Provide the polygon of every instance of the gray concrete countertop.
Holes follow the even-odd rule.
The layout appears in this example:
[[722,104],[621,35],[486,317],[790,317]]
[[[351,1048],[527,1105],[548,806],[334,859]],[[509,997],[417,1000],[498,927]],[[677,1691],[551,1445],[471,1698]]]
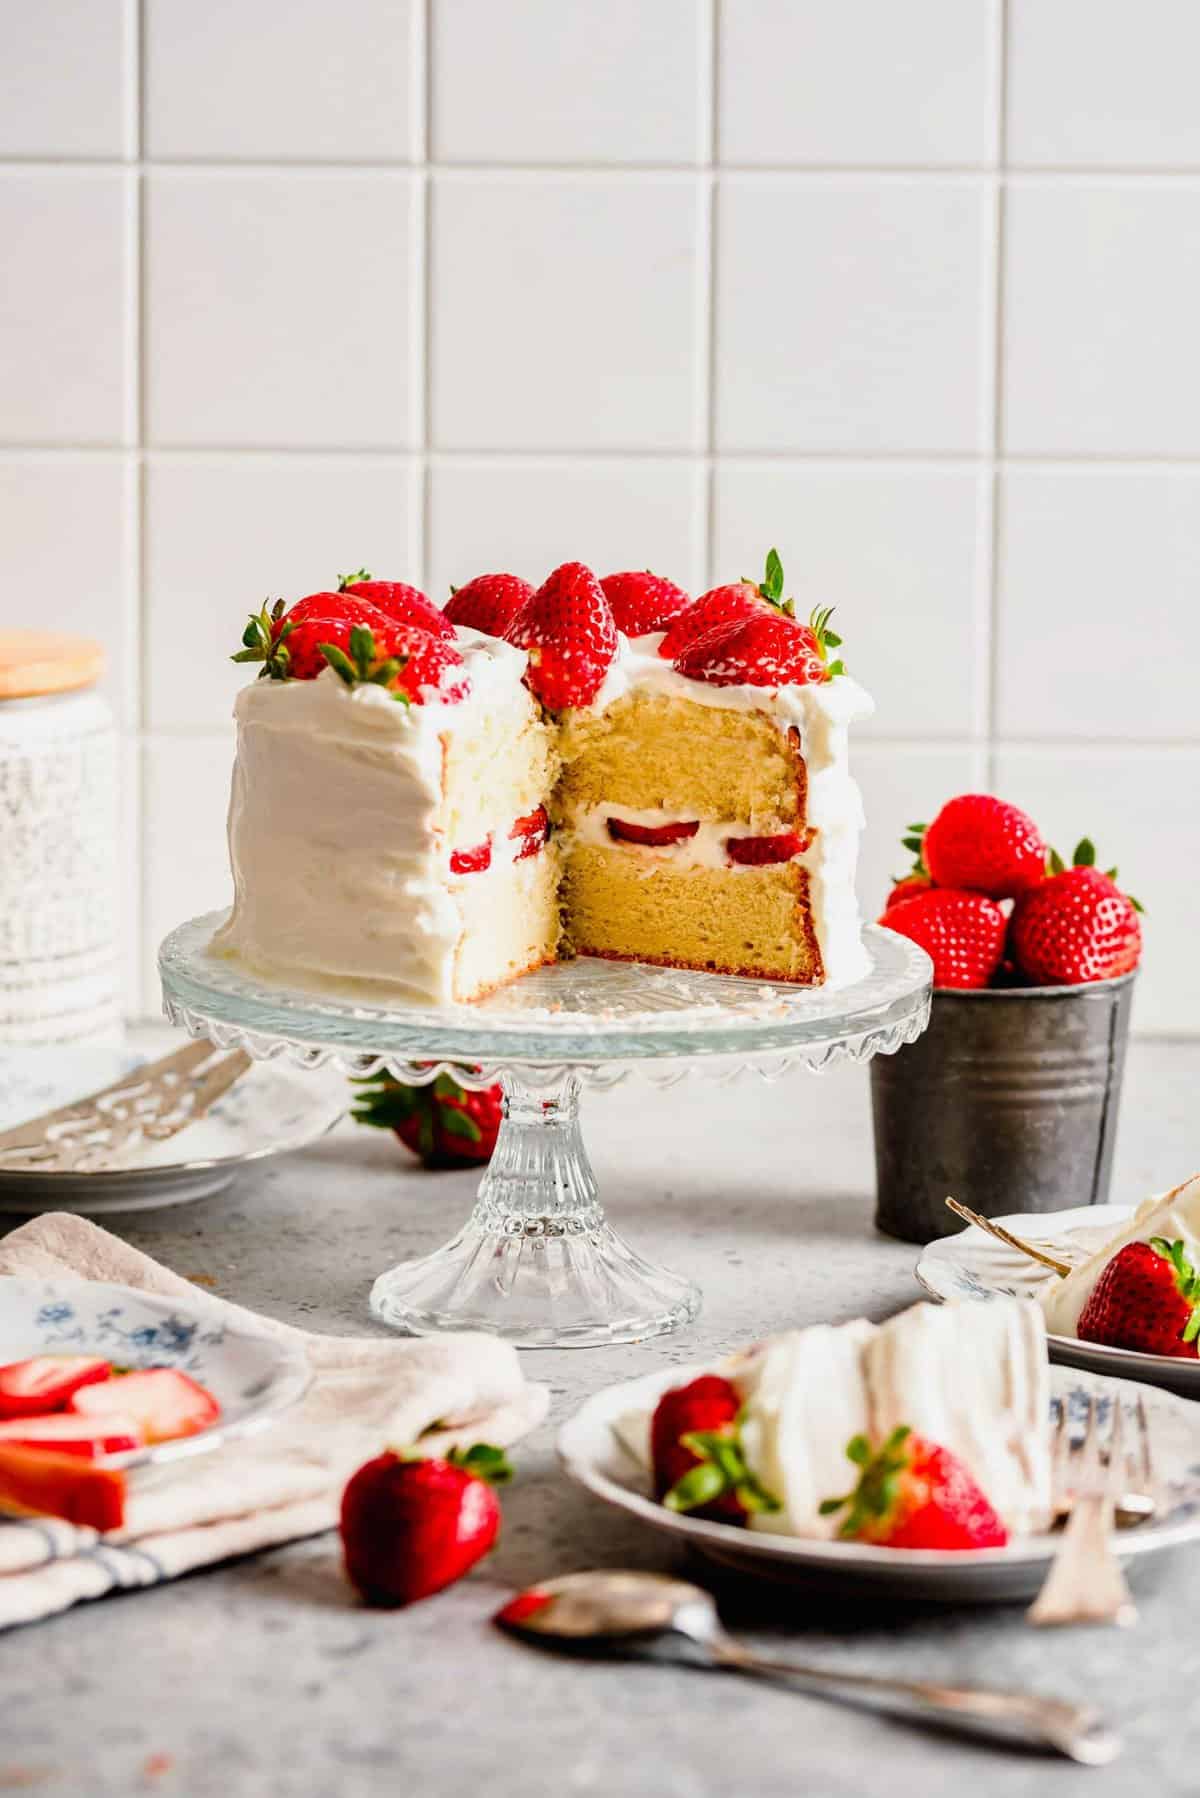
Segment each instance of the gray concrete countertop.
[[[1195,1795],[1198,1781],[1186,1731],[1200,1674],[1200,1554],[1182,1550],[1139,1568],[1137,1631],[1032,1632],[1018,1610],[856,1609],[762,1586],[722,1594],[727,1618],[758,1638],[833,1664],[1057,1692],[1101,1702],[1125,1731],[1125,1757],[1103,1772],[977,1747],[752,1681],[666,1666],[562,1660],[501,1637],[487,1619],[514,1586],[580,1565],[678,1566],[671,1547],[567,1484],[553,1463],[553,1429],[589,1391],[663,1364],[692,1362],[784,1326],[888,1313],[915,1299],[914,1249],[873,1234],[867,1076],[856,1071],[718,1089],[697,1081],[663,1096],[639,1085],[588,1099],[584,1126],[609,1213],[640,1249],[700,1278],[706,1302],[696,1325],[663,1341],[618,1349],[529,1353],[528,1371],[553,1387],[551,1422],[517,1450],[518,1481],[504,1493],[505,1531],[495,1554],[451,1592],[400,1613],[362,1609],[342,1579],[335,1536],[296,1545],[161,1588],[93,1604],[0,1639],[0,1789],[105,1797],[153,1791],[167,1798],[355,1798],[374,1793],[621,1794],[628,1798],[834,1798],[968,1788],[980,1798],[1040,1798],[1046,1793]],[[472,1176],[419,1174],[390,1137],[345,1127],[314,1150],[249,1173],[230,1194],[187,1207],[113,1220],[122,1235],[171,1266],[264,1313],[334,1333],[371,1333],[366,1294],[379,1270],[445,1240],[470,1206]],[[1194,1110],[1200,1046],[1141,1044],[1131,1053],[1113,1196],[1133,1200],[1181,1179],[1200,1159]]]

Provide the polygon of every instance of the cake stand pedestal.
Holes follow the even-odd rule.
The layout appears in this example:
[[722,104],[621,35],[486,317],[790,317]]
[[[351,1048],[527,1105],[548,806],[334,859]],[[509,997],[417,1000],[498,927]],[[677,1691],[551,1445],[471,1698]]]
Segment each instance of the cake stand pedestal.
[[607,1088],[634,1076],[664,1088],[695,1072],[723,1082],[750,1072],[771,1081],[798,1067],[819,1072],[846,1060],[863,1062],[915,1040],[929,1021],[931,966],[923,951],[897,934],[871,926],[864,932],[870,971],[850,987],[813,990],[745,979],[584,958],[530,975],[477,1006],[425,1007],[380,1004],[368,989],[304,990],[271,984],[208,948],[221,913],[179,926],[165,941],[158,957],[166,1016],[192,1034],[246,1050],[253,1058],[337,1067],[354,1076],[384,1071],[409,1084],[425,1084],[444,1071],[468,1087],[503,1084],[504,1114],[495,1150],[469,1221],[446,1247],[380,1274],[370,1295],[373,1315],[397,1329],[419,1334],[451,1329],[481,1329],[525,1347],[591,1346],[644,1339],[675,1329],[697,1315],[701,1295],[689,1280],[644,1260],[606,1221],[579,1126],[581,1088]]

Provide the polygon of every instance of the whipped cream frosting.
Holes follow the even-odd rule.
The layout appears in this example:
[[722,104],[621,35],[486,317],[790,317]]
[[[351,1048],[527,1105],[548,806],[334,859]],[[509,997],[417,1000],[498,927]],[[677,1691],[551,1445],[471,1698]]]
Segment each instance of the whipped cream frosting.
[[[447,870],[449,849],[437,832],[445,737],[477,727],[481,712],[504,707],[528,714],[533,705],[522,683],[524,653],[478,633],[458,633],[471,685],[466,699],[448,704],[430,690],[423,705],[407,707],[378,685],[346,686],[331,669],[312,681],[257,681],[240,691],[235,706],[238,742],[229,813],[229,841],[235,891],[232,915],[214,937],[214,949],[236,953],[251,966],[271,974],[343,981],[364,974],[362,945],[369,944],[371,977],[422,1004],[451,1002],[454,956],[463,925]],[[499,854],[490,871],[465,877],[477,881],[500,878],[510,863]]]
[[1109,1238],[1092,1256],[1064,1278],[1054,1277],[1038,1292],[1048,1328],[1053,1334],[1076,1337],[1080,1317],[1106,1265],[1119,1250],[1134,1241],[1147,1242],[1155,1236],[1171,1242],[1182,1239],[1187,1257],[1194,1266],[1200,1266],[1200,1174],[1164,1195],[1154,1195],[1139,1206],[1128,1224]]

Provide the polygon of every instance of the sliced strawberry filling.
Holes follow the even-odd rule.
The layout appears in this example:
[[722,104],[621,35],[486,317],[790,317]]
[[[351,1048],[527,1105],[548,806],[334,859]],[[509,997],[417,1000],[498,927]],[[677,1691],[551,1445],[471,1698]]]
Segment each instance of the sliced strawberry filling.
[[787,862],[804,852],[812,841],[812,832],[807,832],[802,836],[791,831],[767,836],[726,838],[725,848],[729,861],[741,865],[763,866]]
[[610,817],[606,821],[607,833],[615,841],[655,847],[666,846],[694,837],[700,829],[699,821],[679,821],[657,826],[645,826]]
[[452,851],[450,858],[450,869],[451,873],[460,875],[486,871],[491,864],[491,837],[469,849]]
[[509,840],[521,843],[515,858],[519,860],[536,855],[544,845],[549,835],[549,819],[545,806],[538,806],[535,811],[517,819],[509,833]]
[[12,1418],[50,1413],[64,1407],[74,1391],[85,1384],[109,1379],[111,1370],[108,1360],[96,1356],[44,1355],[0,1367],[0,1417]]

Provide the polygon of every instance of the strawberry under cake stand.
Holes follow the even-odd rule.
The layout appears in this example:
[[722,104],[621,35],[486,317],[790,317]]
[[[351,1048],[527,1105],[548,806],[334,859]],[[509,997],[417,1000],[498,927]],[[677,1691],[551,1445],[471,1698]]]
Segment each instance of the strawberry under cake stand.
[[244,1049],[255,1059],[282,1059],[362,1075],[385,1070],[411,1085],[429,1082],[442,1070],[469,1087],[502,1083],[506,1102],[499,1137],[470,1218],[449,1245],[379,1275],[371,1294],[372,1313],[394,1328],[420,1334],[452,1329],[483,1329],[525,1347],[590,1346],[644,1339],[673,1330],[696,1316],[701,1294],[688,1279],[645,1261],[606,1221],[580,1131],[579,1098],[584,1086],[607,1088],[635,1076],[663,1088],[697,1072],[724,1083],[742,1073],[773,1081],[797,1067],[818,1072],[845,1061],[865,1062],[915,1040],[929,1021],[932,965],[922,949],[896,933],[870,926],[863,935],[871,967],[853,986],[817,989],[585,958],[533,973],[479,1005],[439,1007],[387,1005],[345,989],[315,992],[273,984],[208,949],[220,913],[184,923],[166,939],[158,956],[166,1016],[192,1034]]

